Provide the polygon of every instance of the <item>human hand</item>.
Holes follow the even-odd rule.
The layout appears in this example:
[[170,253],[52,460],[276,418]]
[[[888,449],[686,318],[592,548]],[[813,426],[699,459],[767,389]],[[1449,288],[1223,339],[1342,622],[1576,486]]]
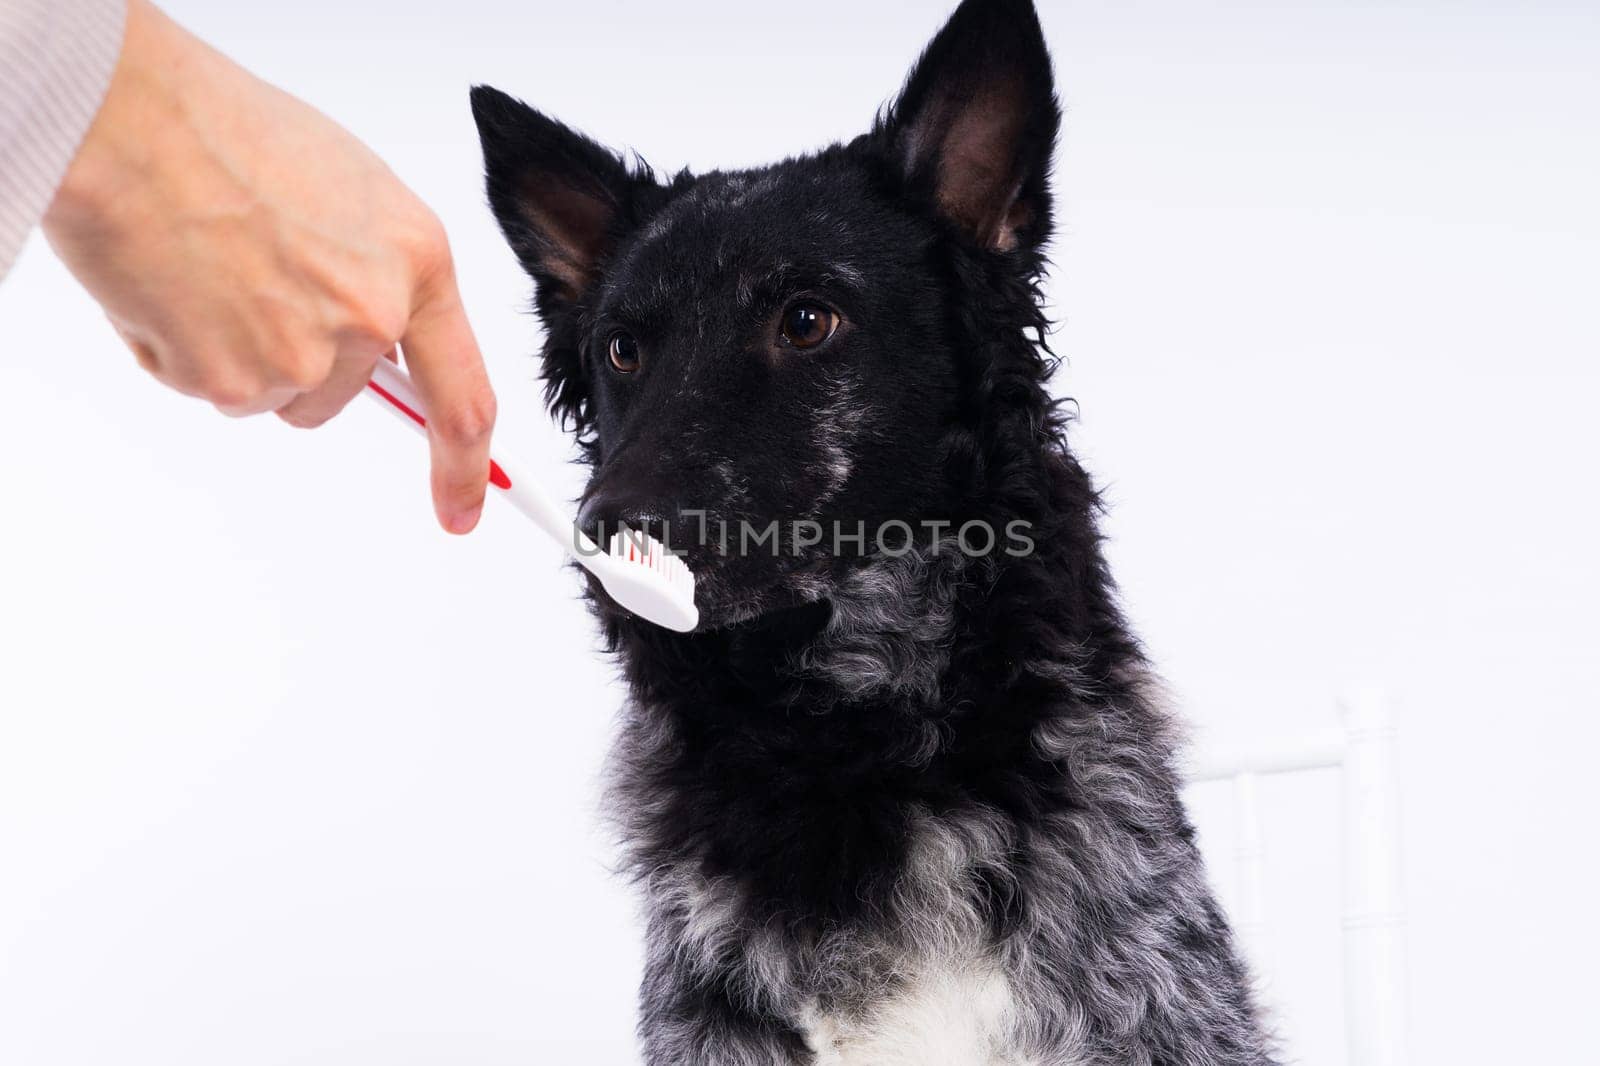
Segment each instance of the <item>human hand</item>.
[[483,506],[496,405],[479,350],[461,304],[448,242],[440,222],[363,144],[311,107],[259,80],[176,25],[146,0],[131,0],[125,45],[107,97],[45,219],[44,232],[57,253],[105,311],[142,366],[162,382],[237,416],[273,411],[294,426],[317,427],[362,391],[376,361],[399,350],[427,406],[435,509],[444,528],[461,534],[474,528]]

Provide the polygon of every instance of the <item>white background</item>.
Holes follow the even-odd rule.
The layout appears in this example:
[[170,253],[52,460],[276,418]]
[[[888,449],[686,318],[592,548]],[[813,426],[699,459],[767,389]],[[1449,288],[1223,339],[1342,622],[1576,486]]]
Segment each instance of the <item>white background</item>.
[[[1593,3],[1046,3],[1043,12],[1068,113],[1057,178],[1062,219],[1052,291],[1064,391],[1082,404],[1075,442],[1108,490],[1110,550],[1134,619],[1201,738],[1288,734],[1330,723],[1335,692],[1356,679],[1386,686],[1401,712],[1414,1062],[1452,1064],[1569,1061],[1582,1054],[1593,1004],[1597,593],[1594,408],[1600,383],[1600,18]],[[629,1062],[637,952],[630,895],[609,876],[593,789],[618,693],[555,553],[505,509],[461,542],[432,527],[421,443],[364,405],[314,435],[264,420],[239,425],[149,384],[38,241],[0,291],[0,1062],[22,1066]],[[375,146],[445,219],[504,412],[499,439],[570,496],[578,476],[538,404],[526,286],[484,209],[466,87],[488,81],[666,169],[759,163],[861,130],[943,18],[947,2],[340,2],[222,5],[183,0],[172,12],[252,68],[321,106]],[[1319,1066],[1340,1061],[1333,779],[1313,775],[1269,786],[1273,905],[1268,968],[1292,1059]],[[1201,793],[1196,808],[1218,841],[1227,797]]]

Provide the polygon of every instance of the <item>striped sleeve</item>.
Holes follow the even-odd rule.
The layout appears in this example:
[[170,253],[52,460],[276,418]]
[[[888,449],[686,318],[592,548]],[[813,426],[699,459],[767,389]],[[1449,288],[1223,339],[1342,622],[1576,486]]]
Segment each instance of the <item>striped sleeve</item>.
[[29,232],[42,217],[101,104],[120,54],[126,13],[125,0],[0,0],[0,281],[6,276]]

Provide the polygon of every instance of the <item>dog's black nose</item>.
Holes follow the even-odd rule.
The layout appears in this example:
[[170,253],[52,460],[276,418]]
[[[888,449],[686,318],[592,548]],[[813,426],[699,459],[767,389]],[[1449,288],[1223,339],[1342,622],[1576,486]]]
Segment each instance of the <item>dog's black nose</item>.
[[631,493],[626,496],[610,492],[602,487],[584,501],[579,510],[577,521],[579,528],[602,548],[607,548],[611,536],[625,527],[629,530],[644,533],[664,542],[669,535],[668,508],[658,501],[642,499]]

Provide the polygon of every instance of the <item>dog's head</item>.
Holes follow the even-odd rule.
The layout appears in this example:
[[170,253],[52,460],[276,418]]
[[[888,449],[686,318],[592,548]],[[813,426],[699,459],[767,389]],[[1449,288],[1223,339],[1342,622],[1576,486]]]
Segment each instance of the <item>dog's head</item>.
[[985,359],[997,332],[1020,333],[1035,317],[992,315],[996,294],[1021,294],[1030,305],[1050,224],[1048,173],[1059,117],[1045,43],[1029,0],[965,0],[916,65],[897,102],[855,141],[765,168],[660,179],[567,127],[491,88],[474,89],[472,102],[484,149],[490,203],[511,245],[536,284],[536,306],[547,330],[543,367],[552,409],[574,427],[593,470],[579,520],[590,533],[625,523],[666,537],[694,568],[704,625],[726,624],[799,602],[825,598],[849,555],[872,551],[885,524],[957,520],[973,488],[975,424],[987,399]]

